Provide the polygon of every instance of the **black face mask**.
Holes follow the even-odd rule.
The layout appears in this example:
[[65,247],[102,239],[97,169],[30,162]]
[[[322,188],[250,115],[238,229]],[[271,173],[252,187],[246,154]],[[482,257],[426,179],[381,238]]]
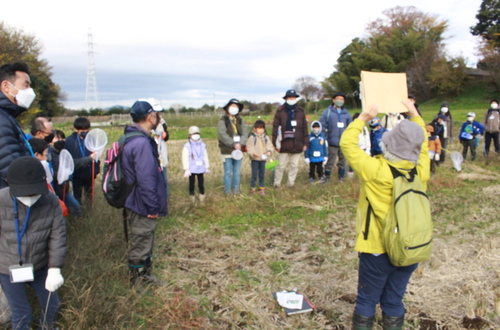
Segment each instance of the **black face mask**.
[[64,140],[60,140],[55,142],[54,143],[54,148],[60,151],[61,150],[63,149],[65,145],[65,141]]
[[83,131],[85,132],[80,132],[80,136],[82,139],[85,138],[88,133],[88,131]]
[[44,137],[44,139],[48,144],[52,143],[52,141],[54,137],[54,133],[50,133],[49,135]]

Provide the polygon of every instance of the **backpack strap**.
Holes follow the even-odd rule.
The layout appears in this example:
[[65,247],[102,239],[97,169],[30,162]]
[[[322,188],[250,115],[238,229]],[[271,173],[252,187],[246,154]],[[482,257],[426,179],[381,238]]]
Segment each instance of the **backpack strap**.
[[409,182],[413,182],[415,178],[417,175],[416,166],[409,171],[408,173],[410,176],[410,178],[407,177],[399,171],[394,167],[388,164],[394,179],[401,176],[406,178]]
[[[398,177],[405,177],[409,182],[413,182],[413,181],[417,175],[416,166],[409,171],[410,178],[408,178],[394,167],[388,164],[389,167],[391,171],[393,178],[395,179]],[[367,197],[368,205],[365,223],[365,230],[363,234],[364,240],[368,240],[369,225],[370,227],[371,217],[372,212],[373,214],[373,209]]]

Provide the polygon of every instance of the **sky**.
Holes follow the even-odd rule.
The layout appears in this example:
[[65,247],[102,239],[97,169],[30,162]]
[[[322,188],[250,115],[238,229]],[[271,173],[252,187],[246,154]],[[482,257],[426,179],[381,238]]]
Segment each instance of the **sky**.
[[116,105],[131,106],[136,99],[154,97],[166,108],[178,103],[190,107],[200,107],[204,104],[223,106],[231,97],[256,102],[281,102],[285,93],[300,76],[311,76],[321,82],[332,73],[340,52],[356,37],[366,37],[366,24],[383,16],[382,11],[397,6],[410,6],[448,21],[449,28],[445,35],[446,48],[450,56],[464,56],[473,68],[477,62],[477,38],[470,35],[470,27],[476,24],[476,16],[482,0],[352,0],[348,1],[318,0],[301,1],[265,0],[241,1],[236,0],[136,1],[97,0],[75,1],[50,0],[42,1],[24,0],[21,5],[13,0],[1,4],[0,20],[9,26],[35,36],[43,46],[42,57],[52,66],[53,80],[65,94],[64,106],[73,109],[85,108],[88,61],[88,33],[92,33],[94,65],[100,108]]

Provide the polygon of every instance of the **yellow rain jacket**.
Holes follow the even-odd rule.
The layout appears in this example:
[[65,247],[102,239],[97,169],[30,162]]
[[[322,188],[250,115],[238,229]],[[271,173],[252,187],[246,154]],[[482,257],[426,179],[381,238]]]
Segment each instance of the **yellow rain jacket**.
[[[412,162],[404,160],[392,164],[381,155],[374,158],[367,155],[358,145],[358,137],[366,123],[359,119],[355,119],[342,134],[340,145],[343,154],[361,182],[361,186],[356,218],[356,239],[355,250],[365,253],[381,254],[386,252],[382,245],[380,235],[383,223],[388,213],[392,200],[393,175],[388,164],[396,168],[402,173],[408,172],[415,166]],[[424,122],[421,116],[409,119],[422,127],[425,139],[422,145],[417,167],[417,174],[425,190],[430,176],[430,160],[428,156],[428,140]],[[367,217],[370,217],[369,233],[365,233]],[[367,211],[371,206],[371,212]]]

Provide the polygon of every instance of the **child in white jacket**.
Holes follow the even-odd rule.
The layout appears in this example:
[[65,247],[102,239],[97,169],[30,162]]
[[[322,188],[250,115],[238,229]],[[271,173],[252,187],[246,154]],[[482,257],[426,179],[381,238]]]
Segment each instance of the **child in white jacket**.
[[199,128],[196,126],[191,126],[188,131],[188,141],[184,146],[182,153],[182,161],[184,172],[184,177],[189,177],[189,193],[191,202],[195,203],[195,179],[198,178],[199,199],[202,204],[205,198],[204,177],[204,173],[209,173],[209,161],[207,151],[206,144],[202,142]]

